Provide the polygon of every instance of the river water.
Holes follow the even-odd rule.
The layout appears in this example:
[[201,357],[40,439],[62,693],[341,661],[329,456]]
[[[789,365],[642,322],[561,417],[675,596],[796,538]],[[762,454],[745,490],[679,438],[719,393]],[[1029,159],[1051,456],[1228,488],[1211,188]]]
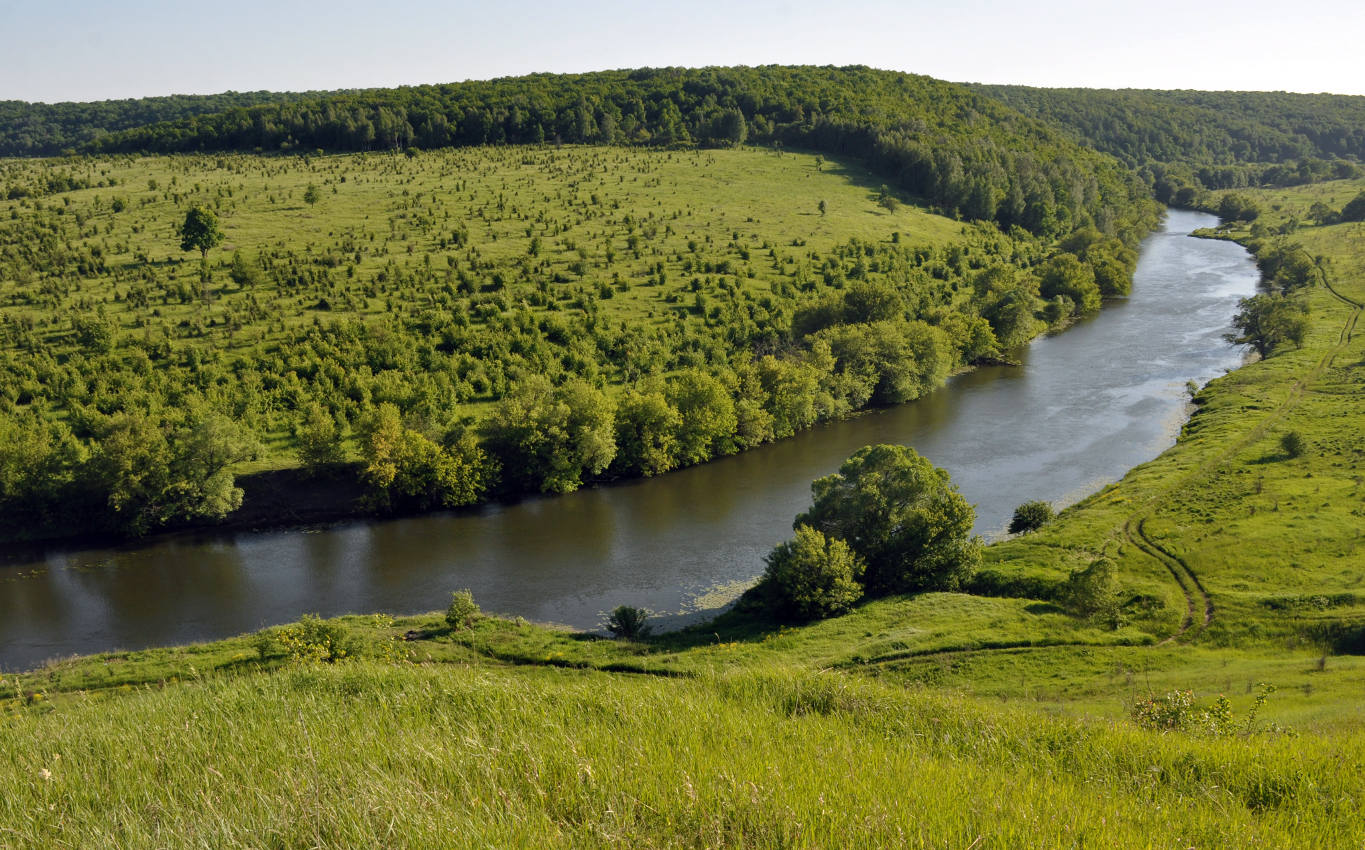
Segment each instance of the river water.
[[1191,230],[1216,224],[1214,216],[1171,209],[1164,228],[1143,243],[1132,294],[1057,336],[1038,339],[1020,357],[1022,366],[985,368],[960,376],[921,401],[813,429],[779,443],[665,476],[462,513],[274,532],[180,536],[127,547],[0,554],[0,669],[25,669],[64,655],[180,643],[228,636],[295,619],[303,613],[418,612],[444,608],[453,589],[469,588],[486,611],[585,628],[598,628],[606,612],[620,603],[648,607],[665,627],[704,615],[761,575],[765,553],[791,534],[791,520],[810,504],[810,484],[865,444],[906,443],[947,470],[977,511],[977,532],[989,539],[1001,535],[1015,506],[1033,498],[1067,505],[1095,491],[1172,445],[1186,412],[1185,382],[1202,383],[1240,364],[1241,352],[1222,341],[1239,298],[1254,294],[1259,275],[1249,255],[1235,243],[1191,238]]

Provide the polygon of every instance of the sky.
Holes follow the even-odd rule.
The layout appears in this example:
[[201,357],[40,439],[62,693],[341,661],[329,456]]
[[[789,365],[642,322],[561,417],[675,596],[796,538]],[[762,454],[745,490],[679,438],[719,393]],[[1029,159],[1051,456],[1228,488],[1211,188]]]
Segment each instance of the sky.
[[1144,3],[1064,0],[1006,3],[977,0],[854,0],[818,2],[807,0],[695,0],[683,4],[656,0],[484,0],[394,0],[390,1],[244,0],[214,4],[150,0],[0,0],[0,27],[7,35],[0,57],[0,100],[58,102],[255,90],[296,91],[441,83],[543,72],[576,72],[635,67],[786,64],[860,64],[958,81],[1076,87],[1271,90],[1365,94],[1365,0],[1322,0],[1294,3],[1257,0],[1150,0]]

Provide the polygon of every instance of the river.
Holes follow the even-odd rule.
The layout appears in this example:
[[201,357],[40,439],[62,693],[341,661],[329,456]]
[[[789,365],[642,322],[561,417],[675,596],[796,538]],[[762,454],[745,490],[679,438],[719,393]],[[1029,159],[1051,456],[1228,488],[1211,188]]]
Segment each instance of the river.
[[183,535],[117,548],[69,549],[0,555],[0,669],[25,669],[64,655],[209,640],[293,620],[304,613],[417,612],[444,608],[453,589],[470,588],[483,610],[583,628],[598,628],[606,612],[620,603],[648,607],[665,627],[703,616],[762,574],[764,554],[790,534],[792,517],[810,504],[810,484],[864,444],[906,443],[948,471],[977,512],[977,531],[989,540],[1001,535],[1016,505],[1034,498],[1065,506],[1099,489],[1172,445],[1187,412],[1186,381],[1202,383],[1241,363],[1242,352],[1222,341],[1239,298],[1254,294],[1259,275],[1248,253],[1235,243],[1192,238],[1190,231],[1218,223],[1214,216],[1171,209],[1164,227],[1143,243],[1132,294],[1056,336],[1037,339],[1020,357],[1021,365],[984,368],[962,375],[921,401],[819,427],[770,446],[664,476],[466,512],[272,532]]

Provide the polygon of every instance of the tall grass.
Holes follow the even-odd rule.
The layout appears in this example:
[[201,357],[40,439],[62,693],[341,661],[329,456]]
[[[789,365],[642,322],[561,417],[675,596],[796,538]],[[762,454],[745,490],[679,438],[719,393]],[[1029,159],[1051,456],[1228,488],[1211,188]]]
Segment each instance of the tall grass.
[[1365,780],[1341,763],[1360,763],[1365,737],[1201,740],[1110,725],[1055,719],[932,691],[902,688],[842,673],[800,673],[781,667],[681,681],[552,670],[390,666],[359,662],[341,666],[292,668],[255,677],[208,681],[11,715],[1,721],[8,756],[0,765],[0,832],[7,847],[262,846],[620,847],[974,847],[1353,846],[1365,839],[1359,803]]

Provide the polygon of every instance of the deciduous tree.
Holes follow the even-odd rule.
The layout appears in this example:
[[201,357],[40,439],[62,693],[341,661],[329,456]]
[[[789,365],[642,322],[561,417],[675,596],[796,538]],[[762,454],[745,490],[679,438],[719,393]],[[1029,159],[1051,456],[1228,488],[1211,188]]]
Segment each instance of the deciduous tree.
[[980,540],[970,535],[975,511],[959,493],[944,470],[936,468],[911,448],[895,445],[875,445],[862,448],[842,464],[838,472],[812,483],[814,506],[796,518],[796,525],[806,525],[844,541],[868,563],[865,584],[870,594],[907,593],[931,590],[955,590],[974,572],[980,561]]

